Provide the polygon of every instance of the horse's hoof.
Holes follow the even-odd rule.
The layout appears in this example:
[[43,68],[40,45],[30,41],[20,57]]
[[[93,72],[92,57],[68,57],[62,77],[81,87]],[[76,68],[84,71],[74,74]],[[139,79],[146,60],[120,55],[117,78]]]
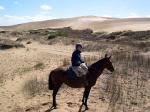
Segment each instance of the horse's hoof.
[[57,109],[57,107],[53,105],[53,106],[50,107],[50,110]]
[[57,110],[57,106],[53,106],[55,110],[56,108]]
[[85,105],[85,110],[88,110],[89,109],[87,105]]
[[89,108],[87,107],[85,107],[85,110],[89,110]]

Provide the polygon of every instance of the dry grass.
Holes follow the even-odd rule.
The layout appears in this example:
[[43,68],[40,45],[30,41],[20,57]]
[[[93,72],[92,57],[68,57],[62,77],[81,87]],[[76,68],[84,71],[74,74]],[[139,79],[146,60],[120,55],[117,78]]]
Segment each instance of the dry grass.
[[150,72],[149,70],[150,64],[150,58],[142,55],[131,53],[114,53],[114,58],[113,58],[116,71],[115,72],[115,73],[108,77],[105,83],[106,86],[105,91],[106,92],[102,93],[107,95],[103,95],[109,99],[110,104],[110,108],[112,112],[117,112],[124,111],[124,109],[127,111],[134,111],[134,108],[138,108],[142,110],[143,110],[145,105],[148,104],[150,91],[148,89],[148,80]]
[[34,64],[34,69],[39,70],[40,69],[44,69],[45,65],[43,64],[45,63],[39,62],[35,65]]
[[107,44],[103,44],[103,42],[92,42],[94,43],[89,43],[85,45],[84,46],[84,51],[91,52],[95,51],[99,52],[104,50],[105,49],[109,47]]
[[83,60],[89,65],[95,62],[96,61],[97,61],[101,58],[97,56],[85,56],[84,55]]
[[37,95],[41,95],[40,94],[45,92],[48,91],[47,87],[47,83],[43,80],[38,80],[37,78],[33,78],[35,79],[32,79],[26,82],[23,87],[23,92],[27,95],[33,97]]
[[13,71],[15,73],[13,74],[18,74],[22,75],[29,72],[36,70],[42,70],[46,67],[45,66],[43,62],[38,62],[33,66],[34,65],[31,66],[19,68]]
[[6,79],[4,78],[6,78],[4,74],[0,74],[0,86],[3,85]]
[[69,66],[70,64],[70,60],[68,58],[64,58],[63,61],[63,62],[62,66],[66,67],[64,66]]
[[[83,43],[85,48],[84,51],[90,52],[93,51],[100,54],[105,54],[108,50],[113,51],[109,54],[112,54],[112,61],[114,65],[115,69],[114,73],[110,75],[104,73],[104,74],[99,80],[104,83],[101,86],[97,85],[92,89],[93,93],[90,98],[89,103],[92,109],[96,105],[100,104],[104,103],[96,101],[96,104],[95,104],[94,100],[96,100],[96,92],[98,88],[104,87],[98,95],[102,95],[104,100],[106,104],[103,108],[107,108],[106,105],[109,104],[110,111],[115,112],[130,112],[139,111],[144,112],[148,111],[149,107],[150,95],[149,85],[150,71],[149,69],[150,65],[150,57],[142,55],[143,51],[142,49],[148,49],[144,51],[149,51],[149,46],[148,42],[140,42],[136,44],[138,42],[127,42],[117,41],[113,42],[101,41],[93,41],[81,39],[75,38],[77,39],[65,37],[58,37],[53,39],[47,40],[49,44],[52,42],[52,44],[57,43],[63,43],[63,45],[70,45],[70,47],[79,41]],[[47,82],[41,78],[46,79],[44,75],[38,76],[41,72],[44,74],[49,73],[49,68],[53,69],[61,65],[66,67],[70,65],[70,57],[70,53],[64,55],[63,53],[59,52],[65,50],[66,46],[64,46],[64,49],[59,49],[58,53],[56,48],[53,59],[47,57],[51,55],[54,52],[47,46],[38,47],[34,45],[34,40],[31,45],[27,45],[34,47],[31,49],[30,47],[26,49],[29,52],[22,52],[25,53],[31,53],[35,54],[37,50],[39,50],[39,54],[44,53],[44,55],[38,55],[37,59],[33,59],[35,57],[33,54],[31,63],[31,58],[27,59],[25,57],[22,61],[30,62],[25,66],[18,66],[18,68],[8,68],[7,71],[13,69],[10,77],[9,73],[1,72],[4,74],[0,74],[0,85],[4,84],[6,79],[12,79],[14,74],[18,77],[9,85],[13,84],[16,90],[19,85],[20,85],[22,89],[22,92],[19,88],[16,93],[20,93],[24,92],[28,97],[33,97],[37,100],[39,95],[45,94],[45,92],[48,92],[47,86]],[[66,104],[65,101],[69,103],[70,99],[74,93],[77,93],[75,97],[78,98],[81,96],[76,89],[74,91],[73,88],[71,93],[69,88],[67,91],[67,99],[64,99],[63,100],[65,92],[59,95],[60,99],[63,99],[60,103],[62,108],[64,108],[62,104]],[[89,65],[101,58],[100,56],[89,55],[82,58]],[[18,54],[17,55],[15,50],[14,55],[11,51],[11,57],[14,57],[10,61],[14,60]],[[39,77],[37,78],[30,78],[34,75]],[[113,35],[120,35],[118,31],[117,34],[113,33]],[[42,101],[46,101],[44,95]],[[106,33],[100,33],[99,35],[103,35]],[[10,90],[8,93],[13,95]],[[72,53],[70,48],[68,52]],[[101,110],[99,108],[97,105],[97,110]],[[29,102],[34,102],[33,99]],[[68,96],[68,92],[69,93],[71,97]],[[50,46],[52,49],[53,50],[53,46]],[[74,107],[73,110],[78,108]],[[129,35],[128,33],[123,35]],[[19,58],[16,60],[19,62]],[[30,80],[27,80],[29,76]],[[15,98],[18,98],[17,94]],[[56,57],[55,55],[60,55]],[[42,60],[43,61],[39,61],[39,59]],[[37,47],[35,51],[35,47]],[[17,57],[21,57],[21,55]],[[45,58],[45,60],[41,59]],[[23,87],[21,86],[23,83]],[[9,90],[9,88],[5,87]],[[79,103],[79,101],[76,102]],[[104,75],[104,80],[103,78]],[[106,80],[105,78],[106,75]],[[2,93],[5,94],[7,93]],[[35,110],[38,111],[40,110]]]

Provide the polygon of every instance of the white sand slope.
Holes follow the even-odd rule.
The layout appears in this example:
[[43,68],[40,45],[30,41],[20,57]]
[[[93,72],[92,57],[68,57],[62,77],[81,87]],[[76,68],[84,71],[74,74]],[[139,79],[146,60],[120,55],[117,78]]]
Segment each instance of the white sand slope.
[[146,30],[150,30],[150,18],[121,18],[123,19],[115,18],[99,17],[93,16],[85,16],[81,17],[67,18],[60,19],[46,20],[48,21],[33,22],[22,24],[11,26],[6,27],[2,27],[3,29],[8,30],[16,30],[18,31],[35,29],[48,28],[57,28],[68,27],[72,27],[74,29],[85,29],[89,28],[95,31],[102,31],[111,32],[115,31],[130,30],[137,31]]

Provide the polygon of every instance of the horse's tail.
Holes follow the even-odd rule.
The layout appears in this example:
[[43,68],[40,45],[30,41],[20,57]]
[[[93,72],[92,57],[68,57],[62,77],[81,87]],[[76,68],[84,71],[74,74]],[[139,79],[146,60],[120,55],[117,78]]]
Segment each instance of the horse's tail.
[[53,72],[52,70],[49,75],[48,86],[49,90],[53,90],[54,86],[53,82],[52,81],[52,77],[51,79]]

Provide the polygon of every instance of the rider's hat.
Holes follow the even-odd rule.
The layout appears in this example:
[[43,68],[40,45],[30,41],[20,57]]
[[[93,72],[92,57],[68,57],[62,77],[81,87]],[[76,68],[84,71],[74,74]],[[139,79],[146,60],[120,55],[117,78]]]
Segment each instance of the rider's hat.
[[76,45],[76,49],[79,47],[83,48],[82,44],[81,43],[77,43]]

